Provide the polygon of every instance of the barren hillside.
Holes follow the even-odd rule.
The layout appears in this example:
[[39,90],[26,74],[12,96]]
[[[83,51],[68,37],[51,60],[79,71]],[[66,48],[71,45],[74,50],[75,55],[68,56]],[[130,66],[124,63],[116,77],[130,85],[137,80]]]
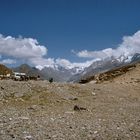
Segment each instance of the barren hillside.
[[0,64],[0,75],[5,75],[10,73],[11,75],[12,72],[13,71],[5,66],[6,65]]
[[23,82],[8,80],[0,80],[0,139],[3,140],[47,140],[116,140],[140,140],[140,64],[137,64],[135,68],[121,75],[110,80],[104,81],[97,84],[92,81],[86,84],[50,83],[46,81],[33,81]]

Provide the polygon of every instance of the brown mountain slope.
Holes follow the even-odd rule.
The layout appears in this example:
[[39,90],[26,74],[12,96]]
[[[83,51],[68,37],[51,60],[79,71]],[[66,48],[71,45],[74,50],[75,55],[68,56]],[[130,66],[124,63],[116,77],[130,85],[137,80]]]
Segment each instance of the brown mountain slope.
[[135,83],[140,83],[140,63],[138,63],[136,64],[134,69],[132,69],[126,73],[120,76],[115,78],[114,81],[117,82],[124,83],[124,80],[128,85],[129,83],[133,85]]
[[12,72],[13,71],[5,66],[6,65],[0,64],[0,75],[2,75],[11,74]]
[[94,80],[97,82],[95,83],[101,83],[101,82],[113,80],[115,78],[119,76],[124,75],[129,72],[130,72],[134,69],[140,69],[138,68],[140,63],[136,63],[138,64],[131,64],[117,68],[110,70],[106,72],[94,75],[85,79],[83,79],[79,82],[82,83],[87,83]]

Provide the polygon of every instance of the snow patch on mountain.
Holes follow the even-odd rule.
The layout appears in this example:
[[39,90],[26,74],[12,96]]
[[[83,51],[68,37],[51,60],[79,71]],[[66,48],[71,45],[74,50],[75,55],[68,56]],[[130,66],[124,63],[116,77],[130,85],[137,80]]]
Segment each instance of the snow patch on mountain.
[[53,70],[60,71],[64,71],[66,70],[69,71],[67,70],[71,71],[72,76],[73,75],[78,73],[82,73],[80,72],[84,71],[84,69],[88,67],[94,62],[101,60],[102,59],[96,59],[88,61],[81,63],[73,63],[65,59],[59,59],[61,58],[54,60],[52,62],[47,65],[47,64],[43,66],[41,65],[37,65],[36,68],[40,70],[43,70],[45,68],[52,68]]

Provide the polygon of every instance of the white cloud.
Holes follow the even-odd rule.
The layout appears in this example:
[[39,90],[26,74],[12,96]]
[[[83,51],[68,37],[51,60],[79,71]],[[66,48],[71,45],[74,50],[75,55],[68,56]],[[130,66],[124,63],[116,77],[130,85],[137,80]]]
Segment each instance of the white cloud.
[[78,57],[89,58],[105,58],[113,54],[113,49],[112,48],[108,48],[100,51],[89,51],[85,50],[81,51],[76,54]]
[[[89,66],[95,61],[97,61],[97,59],[95,60],[96,59],[88,61],[80,63],[77,63],[73,62],[73,63],[66,59],[63,59],[59,58],[55,60],[54,63],[56,65],[58,65],[66,68],[67,69],[71,69],[77,67],[79,67],[84,68]],[[98,60],[99,60],[99,59],[98,58]]]
[[59,59],[56,59],[55,63],[60,66],[67,68],[71,68],[72,67],[72,63],[68,60],[67,59],[63,59],[57,58]]
[[[136,53],[140,53],[140,31],[136,32],[134,35],[130,36],[125,36],[123,37],[123,41],[116,49],[108,48],[103,50],[97,51],[90,51],[84,50],[77,53],[75,54],[79,57],[88,58],[92,58],[92,59],[96,58],[100,58],[102,59],[107,58],[112,56],[117,57],[115,58],[122,56],[120,55],[125,55],[123,56],[128,57],[134,55]],[[74,51],[73,51],[74,53],[76,52]]]
[[47,66],[50,66],[54,64],[54,59],[52,58],[48,58],[48,59],[40,57],[38,58],[34,58],[29,60],[30,62],[31,63],[36,66],[36,65],[45,66],[43,65]]
[[136,32],[133,36],[125,36],[124,35],[122,44],[120,44],[118,48],[115,50],[117,51],[116,54],[117,56],[121,54],[121,55],[130,56],[136,53],[140,53],[140,31]]
[[[76,67],[78,67],[82,69],[84,69],[86,67],[90,66],[93,62],[97,61],[97,59],[95,60],[96,59],[88,61],[80,63],[73,63],[66,59],[60,58],[56,59],[50,58],[46,59],[45,58],[45,62],[44,65],[38,65],[35,67],[41,70],[42,69],[45,67],[47,67],[56,68],[57,70],[58,66],[64,67],[66,69],[72,69]],[[41,64],[41,62],[39,63]]]
[[16,60],[10,59],[5,59],[1,61],[0,62],[0,63],[5,64],[15,64],[16,62]]
[[45,46],[41,45],[39,45],[38,41],[36,39],[30,38],[21,38],[23,37],[16,38],[9,36],[5,37],[2,35],[0,35],[0,55],[2,56],[11,57],[17,59],[18,61],[22,60],[22,62],[25,61],[29,61],[31,63],[37,59],[42,60],[44,60],[43,55],[44,57],[47,53],[47,48]]
[[17,62],[28,63],[33,65],[40,69],[44,67],[48,67],[57,68],[58,65],[63,67],[67,69],[71,69],[77,67],[81,68],[82,69],[89,66],[95,61],[107,58],[113,56],[117,58],[123,55],[127,57],[131,58],[132,55],[136,53],[140,53],[140,30],[133,35],[131,36],[127,36],[123,37],[123,42],[115,49],[109,48],[98,51],[92,51],[84,50],[77,53],[73,50],[71,52],[75,54],[79,57],[88,58],[90,58],[90,60],[80,63],[70,62],[69,60],[61,58],[56,59],[52,58],[44,58],[47,54],[47,48],[44,46],[39,44],[37,40],[32,38],[21,38],[23,37],[15,38],[10,36],[4,37],[4,36],[0,34],[0,63],[7,64],[13,64]]
[[59,58],[55,60],[53,59],[55,58],[45,58],[43,57],[47,54],[47,50],[45,46],[41,46],[36,39],[28,38],[21,38],[23,37],[16,38],[9,36],[5,37],[2,35],[0,35],[0,56],[2,56],[6,57],[7,59],[3,59],[2,57],[0,59],[2,59],[0,62],[0,63],[7,64],[12,64],[16,63],[16,61],[12,59],[10,59],[8,58],[13,58],[17,60],[17,61],[21,61],[23,63],[28,63],[37,66],[37,68],[41,69],[45,66],[46,67],[51,67],[53,68],[57,66],[58,65],[63,66],[61,67],[69,68],[73,67],[73,64],[69,61],[65,59],[61,59]]
[[[0,59],[2,59],[0,62],[0,63],[7,64],[15,64],[16,62],[27,63],[31,64],[35,66],[39,69],[41,69],[44,67],[49,67],[56,68],[58,65],[63,67],[67,69],[71,69],[75,67],[79,67],[83,68],[90,65],[92,62],[93,61],[88,61],[81,63],[73,63],[68,60],[59,58],[57,59],[51,58],[47,58],[43,57],[47,54],[47,49],[45,46],[39,45],[38,41],[36,39],[28,38],[21,38],[23,37],[15,38],[10,36],[4,37],[4,36],[0,34]],[[3,55],[5,59],[3,59]]]

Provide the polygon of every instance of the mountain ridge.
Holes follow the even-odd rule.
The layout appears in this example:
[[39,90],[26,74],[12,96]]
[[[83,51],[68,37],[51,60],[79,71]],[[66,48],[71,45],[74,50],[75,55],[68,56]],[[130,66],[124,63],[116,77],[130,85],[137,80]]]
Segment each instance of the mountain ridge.
[[133,64],[139,62],[140,62],[140,54],[138,53],[137,53],[132,56],[127,57],[123,56],[121,56],[118,58],[111,57],[111,59],[106,59],[99,61],[94,62],[82,72],[78,74],[73,76],[69,81],[70,82],[78,82],[82,79],[86,79],[90,77],[95,75],[96,74],[106,72],[112,69],[121,67],[129,64]]
[[31,66],[27,64],[23,64],[17,67],[11,69],[16,72],[23,72],[27,74],[27,75],[34,76],[38,76],[38,75],[42,78],[40,79],[48,80],[51,78],[52,78],[57,82],[78,82],[82,79],[85,79],[94,75],[100,73],[106,72],[112,69],[124,66],[128,64],[132,64],[136,63],[140,61],[140,54],[138,53],[137,53],[132,56],[129,57],[121,56],[119,58],[115,58],[113,57],[107,58],[103,60],[98,60],[94,62],[89,66],[84,68],[82,67],[80,68],[79,66],[71,68],[66,68],[59,65],[58,65],[54,67],[48,67],[48,66],[41,69],[40,69],[36,67],[31,67]]

